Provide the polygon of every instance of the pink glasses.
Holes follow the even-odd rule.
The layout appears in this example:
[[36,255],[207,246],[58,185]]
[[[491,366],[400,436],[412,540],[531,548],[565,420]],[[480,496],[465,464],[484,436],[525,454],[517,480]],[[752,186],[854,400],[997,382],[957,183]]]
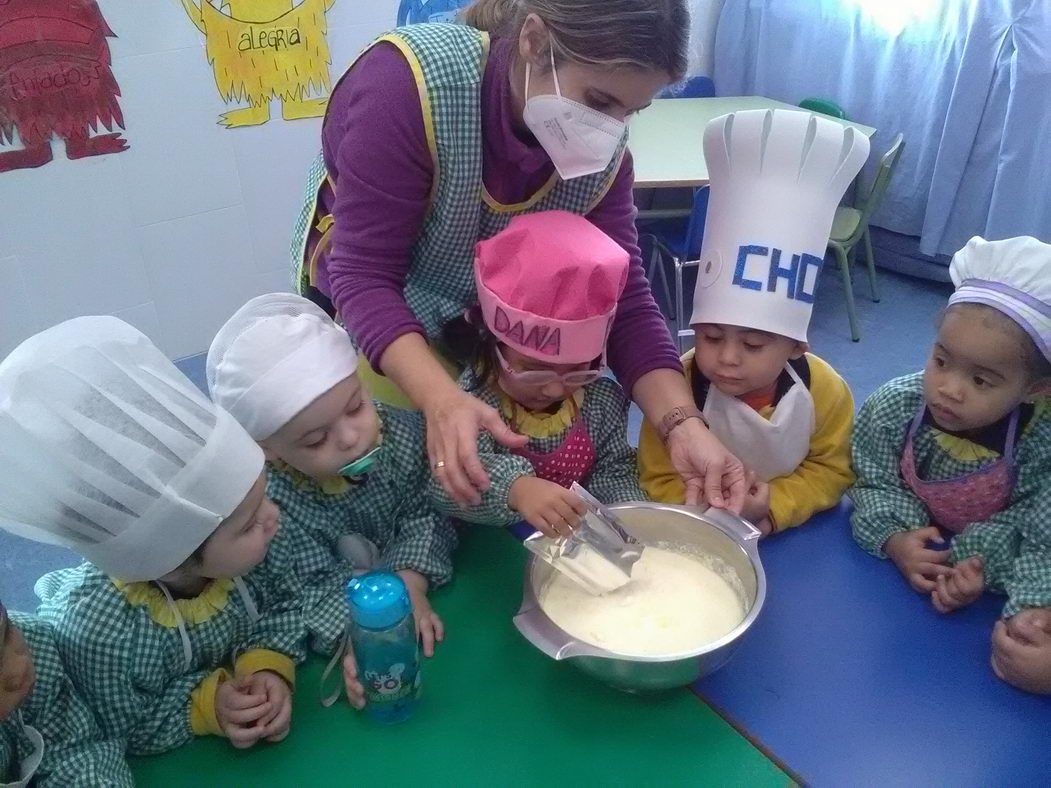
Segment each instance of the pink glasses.
[[551,370],[535,370],[521,371],[513,369],[501,351],[498,344],[495,348],[497,357],[504,372],[513,380],[521,385],[534,386],[542,386],[557,382],[569,387],[576,387],[588,385],[602,376],[606,366],[606,360],[604,352],[598,367],[584,370],[579,370],[561,374]]

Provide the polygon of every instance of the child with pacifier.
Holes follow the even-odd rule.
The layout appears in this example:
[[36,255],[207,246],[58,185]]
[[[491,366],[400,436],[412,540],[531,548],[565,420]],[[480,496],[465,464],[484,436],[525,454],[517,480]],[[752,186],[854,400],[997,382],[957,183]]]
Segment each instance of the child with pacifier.
[[[852,447],[857,480],[850,493],[856,506],[852,521],[855,539],[868,553],[891,559],[914,589],[929,596],[936,609],[946,613],[974,602],[987,587],[1008,596],[995,640],[1005,676],[1021,685],[1037,668],[1039,657],[1019,659],[1019,674],[1010,670],[1015,643],[1023,656],[1035,649],[1046,655],[1049,641],[1046,624],[1051,603],[1051,415],[1045,397],[1051,389],[1051,247],[1027,236],[991,242],[975,237],[954,256],[949,270],[956,289],[940,319],[937,338],[924,371],[890,381],[874,393],[859,413]],[[936,549],[949,538],[949,550]]]
[[82,788],[133,786],[133,780],[124,758],[122,741],[103,738],[92,712],[74,688],[65,671],[50,625],[37,617],[8,611],[0,602],[0,786],[30,786],[68,788],[75,786]]
[[[456,533],[450,522],[433,509],[425,491],[429,476],[424,447],[423,416],[375,403],[357,375],[358,357],[349,335],[311,301],[293,294],[273,293],[249,300],[219,331],[208,353],[207,376],[212,398],[236,418],[263,449],[267,460],[268,494],[281,510],[283,526],[296,541],[296,563],[305,589],[304,616],[315,649],[329,655],[338,649],[348,617],[343,590],[353,573],[381,567],[398,572],[408,588],[424,653],[429,657],[444,635],[444,626],[427,598],[427,591],[450,580]],[[348,689],[355,706],[363,702],[356,679]],[[344,674],[352,678],[356,668],[349,654]]]
[[604,375],[607,337],[628,272],[628,253],[585,218],[558,210],[516,216],[504,230],[476,246],[475,270],[479,307],[445,327],[444,340],[452,354],[466,365],[459,385],[500,411],[506,424],[529,439],[522,449],[506,449],[484,432],[479,439],[479,458],[492,483],[478,507],[462,508],[436,482],[443,469],[439,462],[431,490],[440,509],[470,522],[507,525],[522,519],[548,536],[567,535],[585,512],[584,504],[568,487],[577,481],[604,503],[646,500],[637,480],[634,452],[626,439],[628,402],[620,386]]
[[[834,122],[801,111],[740,111],[709,122],[703,142],[711,182],[708,211],[694,299],[694,348],[683,360],[697,409],[715,436],[744,463],[752,481],[742,514],[765,535],[801,525],[817,512],[837,504],[851,482],[849,442],[853,419],[853,398],[846,383],[829,364],[808,351],[807,336],[817,281],[836,207],[844,191],[867,157],[868,138]],[[652,500],[684,504],[686,491],[655,429],[644,423],[639,442],[639,467],[643,486]]]
[[281,739],[289,732],[295,664],[304,657],[300,592],[291,559],[278,532],[277,509],[266,497],[262,451],[232,417],[212,404],[140,332],[113,317],[84,317],[65,322],[23,342],[0,366],[0,461],[5,469],[0,486],[0,523],[12,533],[78,551],[89,563],[45,575],[37,584],[40,617],[50,623],[72,682],[94,712],[104,737],[124,740],[129,754],[151,754],[173,749],[200,735],[226,736],[238,748]]

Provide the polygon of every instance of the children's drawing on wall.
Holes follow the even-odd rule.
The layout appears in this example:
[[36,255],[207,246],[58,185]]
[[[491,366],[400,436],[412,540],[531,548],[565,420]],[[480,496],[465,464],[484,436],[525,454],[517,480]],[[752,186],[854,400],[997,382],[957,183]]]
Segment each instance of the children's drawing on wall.
[[229,128],[262,124],[270,120],[270,101],[275,98],[281,101],[283,119],[291,120],[324,116],[330,85],[326,13],[336,0],[180,0],[190,19],[206,37],[206,51],[220,95],[226,103],[248,103],[246,107],[220,114],[219,123]]
[[470,0],[401,0],[398,12],[397,26],[417,23],[432,22],[457,22],[457,15],[459,11]]
[[[125,127],[118,99],[120,91],[112,71],[108,37],[115,37],[94,0],[0,0],[0,172],[43,166],[53,158],[51,140],[55,135],[63,140],[69,160],[125,151],[129,146],[115,129]],[[100,125],[109,133],[98,133]]]

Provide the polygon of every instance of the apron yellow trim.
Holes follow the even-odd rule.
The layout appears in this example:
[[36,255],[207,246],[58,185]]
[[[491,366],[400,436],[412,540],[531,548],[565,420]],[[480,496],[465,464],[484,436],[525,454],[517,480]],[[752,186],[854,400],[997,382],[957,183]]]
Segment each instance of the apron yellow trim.
[[[308,281],[310,285],[316,286],[317,276],[317,267],[320,256],[331,244],[333,228],[334,228],[334,218],[330,213],[320,218],[315,228],[322,233],[310,257],[308,268]],[[309,238],[309,229],[307,234]]]
[[432,205],[436,198],[440,174],[438,153],[433,120],[433,113],[429,93],[421,65],[415,53],[406,41],[395,34],[387,34],[378,38],[369,48],[370,49],[378,43],[387,42],[397,47],[410,66],[419,95],[428,148],[431,155],[434,168],[431,190],[429,200]]
[[525,201],[514,204],[503,204],[492,197],[483,183],[481,191],[481,198],[491,210],[497,213],[514,213],[531,209],[534,205],[546,197],[552,191],[559,181],[558,173],[554,172],[546,183],[535,193]]

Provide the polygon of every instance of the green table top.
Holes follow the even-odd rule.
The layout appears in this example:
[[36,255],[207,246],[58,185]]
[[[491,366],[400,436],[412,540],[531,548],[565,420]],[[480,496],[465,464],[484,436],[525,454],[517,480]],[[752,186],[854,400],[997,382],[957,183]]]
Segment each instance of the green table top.
[[[708,173],[703,154],[703,131],[709,120],[734,111],[757,109],[800,109],[796,106],[760,96],[731,97],[658,99],[630,122],[629,147],[633,156],[636,188],[669,188],[702,186],[708,183]],[[854,127],[871,138],[877,129],[856,123],[829,118],[837,122]]]
[[646,696],[629,695],[601,685],[565,663],[558,663],[539,653],[518,634],[511,621],[519,602],[525,550],[503,529],[474,528],[465,534],[457,558],[457,578],[451,586],[434,594],[434,604],[446,623],[447,639],[424,667],[424,697],[415,717],[402,725],[385,728],[373,725],[343,702],[325,710],[318,703],[318,684],[324,661],[314,658],[300,669],[291,735],[283,742],[239,752],[217,737],[203,738],[167,755],[131,760],[136,780],[142,786],[333,786],[372,781],[378,785],[538,785],[542,784],[631,785],[787,785],[790,778],[687,689]]

